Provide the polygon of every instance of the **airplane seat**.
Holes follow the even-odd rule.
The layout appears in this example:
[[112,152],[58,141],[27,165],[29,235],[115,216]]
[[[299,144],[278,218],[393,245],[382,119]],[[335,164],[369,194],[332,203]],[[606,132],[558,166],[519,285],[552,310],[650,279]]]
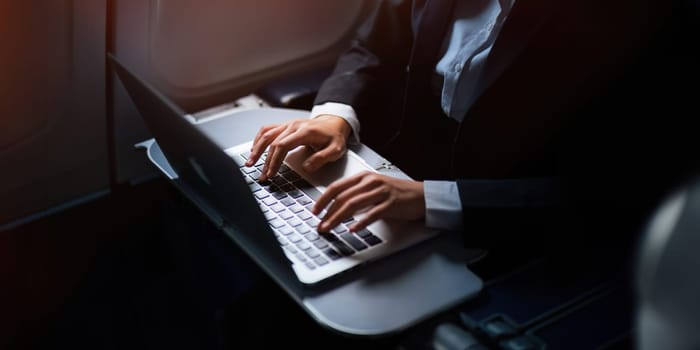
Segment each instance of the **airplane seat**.
[[637,348],[642,350],[653,349],[700,349],[700,333],[696,332],[700,321],[700,276],[697,272],[700,268],[700,254],[697,253],[700,248],[700,194],[700,177],[678,190],[667,198],[654,213],[645,230],[639,247],[636,268],[637,311],[635,316]]
[[[688,143],[683,153],[669,154],[674,158],[686,158],[697,170],[691,170],[691,175],[663,200],[655,210],[642,233],[640,243],[637,249],[635,279],[636,305],[634,337],[637,349],[700,349],[700,334],[697,329],[700,324],[700,253],[700,176],[694,143]],[[700,0],[680,0],[675,3],[674,24],[678,24],[678,43],[674,57],[678,59],[674,63],[685,79],[690,82],[697,81],[698,76],[697,61],[697,39],[700,35]],[[686,88],[679,82],[670,92],[678,98],[674,100],[677,111],[696,110],[696,106],[692,101],[693,89]],[[688,128],[687,132],[678,133],[677,140],[697,138],[697,128]]]
[[331,74],[332,70],[332,66],[319,67],[320,68],[286,76],[268,83],[255,91],[254,94],[263,100],[270,106],[275,107],[299,109],[310,110],[313,106],[313,102],[318,91],[325,78]]

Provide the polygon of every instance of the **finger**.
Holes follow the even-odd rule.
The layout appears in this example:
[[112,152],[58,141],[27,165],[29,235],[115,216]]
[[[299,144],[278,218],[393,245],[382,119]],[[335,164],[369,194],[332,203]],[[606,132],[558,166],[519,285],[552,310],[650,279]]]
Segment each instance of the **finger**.
[[377,205],[368,211],[365,216],[361,219],[357,221],[348,228],[350,231],[355,232],[359,231],[365,228],[376,221],[382,218],[391,205],[390,201],[384,201]]
[[256,143],[263,134],[272,129],[279,126],[281,124],[269,124],[261,127],[259,129],[254,138],[253,143]]
[[386,184],[383,177],[373,172],[366,171],[358,175],[360,178],[360,183],[350,189],[343,190],[342,193],[336,194],[334,202],[330,206],[327,211],[331,213],[335,212],[341,204],[353,197],[359,195],[360,193],[373,191],[376,188],[386,188],[382,185]]
[[289,134],[293,132],[294,129],[288,126],[284,130],[277,135],[275,139],[271,141],[267,150],[267,156],[262,170],[262,174],[259,179],[261,181],[265,181],[269,178],[272,177],[269,170],[270,168],[270,164],[275,155],[278,150],[276,146],[277,141],[285,137]]
[[373,191],[377,186],[368,181],[365,176],[361,181],[355,185],[348,188],[340,193],[335,197],[333,201],[328,207],[324,216],[329,218],[340,209],[341,209],[344,204],[350,200],[364,193],[368,193]]
[[360,174],[336,181],[326,188],[326,191],[321,194],[317,199],[312,209],[312,213],[317,216],[321,211],[322,209],[326,207],[331,200],[336,197],[336,195],[340,193],[351,186],[352,186],[361,181],[363,176],[365,173]]
[[329,162],[334,161],[340,158],[344,154],[346,149],[343,143],[339,141],[335,141],[330,143],[324,148],[316,152],[312,155],[305,161],[303,165],[306,171],[312,172],[318,169]]
[[277,140],[271,144],[268,154],[263,172],[268,178],[274,176],[279,170],[286,156],[289,151],[306,142],[307,142],[307,133],[304,131],[299,129],[295,129],[288,132],[284,132],[278,136]]
[[383,201],[386,197],[385,193],[380,187],[372,191],[363,193],[351,198],[340,204],[340,207],[332,214],[326,214],[319,224],[319,231],[324,232],[329,230],[339,225],[342,221],[351,217],[362,208],[368,207]]
[[253,144],[246,166],[251,166],[256,163],[259,158],[272,141],[284,130],[287,128],[283,125],[274,126],[264,129],[266,130],[261,129]]
[[251,146],[251,151],[247,163],[246,161],[246,166],[252,166],[258,159],[261,154],[255,152],[256,147],[259,143],[259,142],[263,135],[279,125],[268,125],[260,128],[255,137]]

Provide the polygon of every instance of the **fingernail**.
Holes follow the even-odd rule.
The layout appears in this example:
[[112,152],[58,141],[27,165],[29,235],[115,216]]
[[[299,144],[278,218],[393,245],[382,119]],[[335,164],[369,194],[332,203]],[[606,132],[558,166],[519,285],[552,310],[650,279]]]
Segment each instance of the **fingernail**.
[[322,223],[318,225],[319,231],[323,232],[327,230],[327,225],[326,223]]

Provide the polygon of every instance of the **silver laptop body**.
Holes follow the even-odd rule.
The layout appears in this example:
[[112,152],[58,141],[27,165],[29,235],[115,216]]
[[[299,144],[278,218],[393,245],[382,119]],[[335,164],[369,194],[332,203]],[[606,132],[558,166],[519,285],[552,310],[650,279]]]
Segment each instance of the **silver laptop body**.
[[[280,174],[263,185],[255,180],[261,170],[254,166],[249,168],[242,166],[253,142],[247,142],[225,149],[197,127],[190,116],[164,95],[122,65],[115,57],[110,55],[117,74],[169,162],[180,178],[210,203],[228,223],[238,231],[243,241],[256,243],[260,253],[277,260],[284,266],[289,266],[299,281],[307,285],[319,283],[435,236],[439,230],[426,228],[422,222],[384,219],[369,225],[367,229],[352,234],[347,228],[348,222],[342,224],[327,233],[319,233],[314,227],[320,220],[308,211],[316,196],[335,180],[365,171],[377,171],[351,149],[340,159],[311,174],[304,171],[300,165],[310,152],[301,146],[290,153]],[[278,109],[271,108],[255,111],[259,113],[274,113]],[[399,171],[396,176],[409,178]],[[363,214],[357,213],[355,219],[361,218]]]

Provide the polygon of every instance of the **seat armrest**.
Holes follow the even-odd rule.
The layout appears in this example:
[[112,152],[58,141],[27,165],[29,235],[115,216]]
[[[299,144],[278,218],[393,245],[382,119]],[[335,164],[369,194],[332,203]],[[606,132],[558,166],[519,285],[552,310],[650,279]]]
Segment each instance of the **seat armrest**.
[[313,101],[320,87],[325,79],[332,71],[332,67],[324,67],[308,71],[294,74],[272,81],[259,89],[254,93],[271,106],[276,107],[311,110]]

